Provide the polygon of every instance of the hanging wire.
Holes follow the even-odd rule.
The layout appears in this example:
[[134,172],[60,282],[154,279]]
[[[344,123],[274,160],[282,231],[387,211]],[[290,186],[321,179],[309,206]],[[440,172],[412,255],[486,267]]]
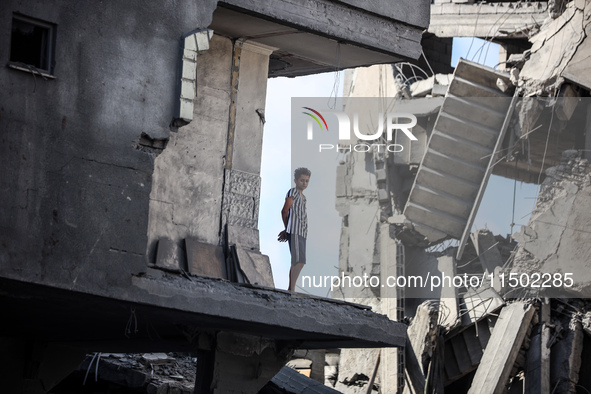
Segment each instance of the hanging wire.
[[[516,192],[517,176],[515,176],[514,183],[513,197],[512,212],[512,218],[510,226],[510,234],[513,234],[513,230],[515,223],[515,216],[516,196]],[[517,160],[515,160],[515,175],[517,172]]]
[[[539,172],[537,183],[539,184],[540,182],[544,166],[549,140],[555,110],[554,112],[555,107],[553,105],[551,113],[551,117],[546,140],[544,152],[541,165],[540,168],[540,174]],[[557,93],[556,91],[555,96],[556,98]]]
[[[495,27],[499,26],[499,22],[504,23],[511,15],[509,11],[515,12],[516,8],[517,7],[511,8],[508,6],[507,10],[492,24],[484,38],[484,42],[481,47],[477,50],[472,58],[473,62],[477,54],[479,54],[477,62],[480,63],[480,59],[483,53],[484,47],[488,45],[484,60],[485,63],[486,61],[488,50],[492,41],[494,37],[492,32]],[[500,20],[504,18],[503,22]]]
[[[332,90],[329,97],[328,104],[327,104],[329,108],[334,109],[336,108],[337,98],[339,90],[340,84],[340,79],[341,49],[341,43],[337,41],[337,51],[336,58],[337,56],[336,67],[334,73],[335,76]],[[334,100],[331,106],[331,100],[334,96]]]
[[466,58],[468,58],[469,55],[473,44],[475,39],[476,32],[478,24],[478,20],[479,18],[482,5],[482,1],[478,6],[476,18],[474,27],[474,31],[472,37],[472,39],[470,45],[466,54]]
[[[414,64],[407,62],[401,62],[394,65],[399,75],[401,75],[403,79],[401,82],[406,85],[418,80],[425,79],[416,74],[415,70],[419,71],[426,77],[424,78],[429,78],[429,74],[424,70],[420,67]],[[412,77],[407,77],[403,70],[405,66],[409,67],[413,75]]]
[[101,354],[100,352],[94,354],[87,369],[82,385],[84,386],[86,384],[87,378],[88,376],[94,361],[95,361],[96,358],[95,373],[95,382],[99,381],[98,380],[98,368],[100,360]]
[[433,76],[435,76],[435,74],[425,54],[423,49],[421,47],[421,53],[423,57]]

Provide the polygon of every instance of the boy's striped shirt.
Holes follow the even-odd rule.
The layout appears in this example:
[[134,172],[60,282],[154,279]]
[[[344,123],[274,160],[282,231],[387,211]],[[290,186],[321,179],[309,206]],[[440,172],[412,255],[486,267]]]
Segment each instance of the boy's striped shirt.
[[292,234],[296,234],[305,238],[307,237],[308,224],[307,223],[306,200],[304,196],[295,188],[293,188],[288,191],[286,197],[292,197],[292,204],[289,211],[289,217],[288,221],[287,232]]

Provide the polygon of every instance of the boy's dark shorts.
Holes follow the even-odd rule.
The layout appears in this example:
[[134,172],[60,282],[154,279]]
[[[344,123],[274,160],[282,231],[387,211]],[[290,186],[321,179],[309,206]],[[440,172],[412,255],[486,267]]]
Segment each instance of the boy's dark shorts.
[[298,263],[306,263],[306,238],[295,234],[288,233],[288,241],[289,247],[291,254],[291,264],[292,266]]

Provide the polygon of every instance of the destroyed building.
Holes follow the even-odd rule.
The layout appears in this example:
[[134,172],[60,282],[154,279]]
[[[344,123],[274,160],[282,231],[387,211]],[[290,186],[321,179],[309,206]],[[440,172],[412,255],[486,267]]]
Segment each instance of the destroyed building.
[[[418,139],[411,142],[398,131],[394,141],[405,148],[400,152],[379,151],[357,152],[349,148],[337,169],[337,209],[343,218],[338,274],[350,277],[375,276],[383,285],[388,277],[478,277],[477,285],[397,286],[342,286],[332,292],[333,297],[365,304],[397,321],[410,321],[406,349],[341,349],[334,388],[345,393],[446,393],[586,393],[590,391],[589,370],[589,294],[591,173],[588,161],[591,149],[591,111],[589,70],[591,1],[489,2],[435,0],[431,7],[431,23],[423,38],[423,54],[418,62],[360,68],[345,73],[344,112],[360,108],[360,98],[376,97],[382,106],[398,112],[416,114],[417,124],[411,131]],[[512,233],[496,234],[487,229],[473,227],[491,175],[513,180],[512,188],[497,193],[513,194],[517,184],[540,185],[534,210],[520,229],[513,221],[506,224]],[[470,60],[460,60],[454,71],[450,69],[452,37],[479,37],[501,45],[497,68],[477,64],[489,46],[475,47]],[[359,376],[376,376],[373,389]],[[539,286],[535,280],[557,281],[550,286]],[[356,376],[358,385],[349,384]]]
[[[260,0],[145,1],[89,2],[2,1],[0,57],[5,65],[0,72],[0,128],[2,137],[0,207],[0,306],[3,322],[0,332],[2,391],[12,393],[46,393],[72,372],[74,381],[85,366],[85,382],[120,384],[117,362],[127,358],[134,389],[146,392],[184,392],[178,385],[153,378],[168,369],[157,364],[168,358],[146,355],[136,374],[131,371],[135,359],[122,353],[171,352],[194,355],[195,380],[193,392],[256,393],[279,372],[296,349],[403,347],[406,327],[370,310],[366,306],[319,298],[298,296],[274,289],[268,259],[260,249],[257,226],[259,207],[261,151],[267,78],[277,76],[295,76],[419,58],[422,31],[428,27],[429,3],[409,1],[315,0],[303,2]],[[273,381],[279,391],[292,379],[287,371]],[[171,369],[167,376],[179,375]]]

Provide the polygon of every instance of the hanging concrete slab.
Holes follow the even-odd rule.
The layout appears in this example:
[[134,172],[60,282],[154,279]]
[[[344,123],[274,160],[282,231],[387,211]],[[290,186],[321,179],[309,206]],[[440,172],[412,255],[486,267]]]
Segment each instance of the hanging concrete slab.
[[465,234],[465,229],[470,226],[480,198],[488,179],[487,170],[494,156],[495,148],[502,139],[508,111],[511,106],[512,88],[502,92],[498,87],[497,81],[502,80],[502,86],[512,86],[508,75],[475,63],[460,59],[439,114],[403,214],[415,225],[415,229],[426,237],[432,245],[446,238],[462,238]]
[[587,36],[582,42],[571,60],[566,67],[562,75],[567,79],[590,90],[591,90],[591,75],[589,72],[589,62],[591,55],[591,39]]

